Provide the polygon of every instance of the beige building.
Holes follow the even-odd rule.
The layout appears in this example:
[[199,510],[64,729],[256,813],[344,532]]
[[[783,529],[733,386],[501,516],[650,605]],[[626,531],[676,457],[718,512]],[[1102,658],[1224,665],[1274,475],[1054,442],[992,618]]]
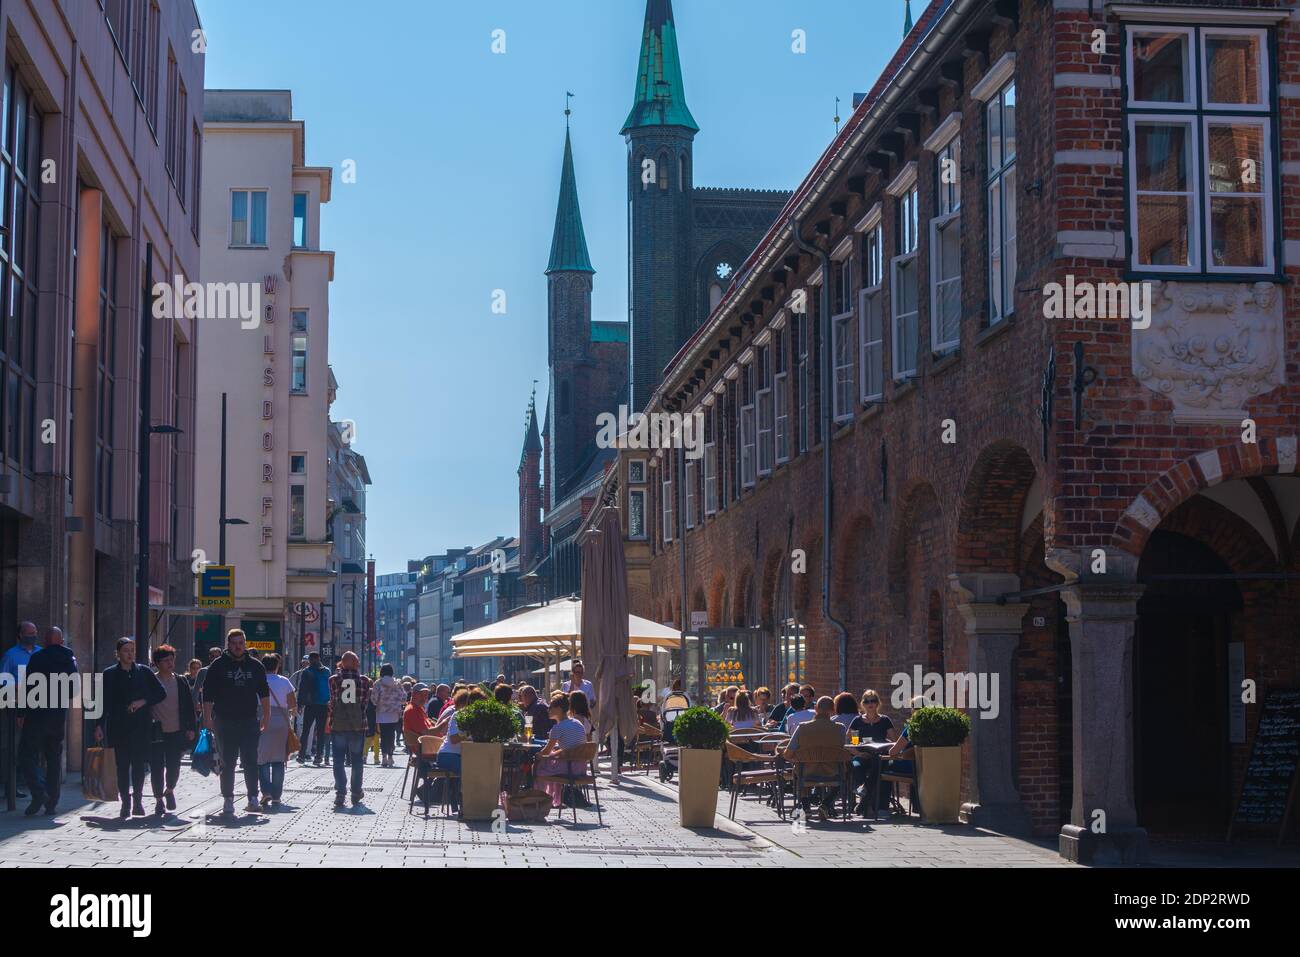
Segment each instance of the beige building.
[[[304,123],[293,118],[290,91],[209,90],[205,93],[203,147],[208,172],[202,186],[202,276],[210,282],[239,283],[240,302],[256,301],[260,312],[254,321],[215,318],[200,322],[195,536],[209,563],[221,561],[222,404],[226,405],[225,563],[235,567],[235,608],[226,611],[224,627],[243,626],[251,639],[297,655],[296,639],[285,646],[290,622],[318,623],[332,578],[327,523],[327,433],[335,386],[328,364],[329,295],[334,253],[320,249],[320,210],[330,200],[331,170],[305,163]],[[208,288],[209,301],[234,302],[228,289],[216,293]]]

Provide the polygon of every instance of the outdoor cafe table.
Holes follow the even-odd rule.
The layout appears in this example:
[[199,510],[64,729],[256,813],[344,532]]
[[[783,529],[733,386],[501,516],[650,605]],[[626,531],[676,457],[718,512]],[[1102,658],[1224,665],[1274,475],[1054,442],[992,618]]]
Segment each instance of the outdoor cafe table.
[[[532,740],[526,743],[520,739],[505,743],[503,750],[502,775],[502,790],[508,793],[515,793],[531,786],[531,774],[532,760],[545,746],[546,741]],[[529,768],[529,773],[525,773],[525,768]]]

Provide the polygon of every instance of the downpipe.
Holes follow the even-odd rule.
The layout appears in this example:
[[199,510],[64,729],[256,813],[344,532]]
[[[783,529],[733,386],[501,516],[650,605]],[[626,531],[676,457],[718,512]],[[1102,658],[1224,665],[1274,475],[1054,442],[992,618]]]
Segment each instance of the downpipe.
[[801,221],[792,217],[790,221],[791,234],[796,245],[803,251],[820,258],[822,265],[822,280],[819,297],[819,322],[822,326],[818,358],[822,386],[819,405],[823,448],[823,513],[821,597],[823,618],[831,624],[837,632],[840,652],[839,690],[847,690],[848,652],[846,627],[830,613],[830,596],[832,503],[831,458],[832,431],[830,395],[831,383],[829,329],[825,328],[829,320],[829,289],[831,281],[832,261],[828,252],[805,241],[801,234]]

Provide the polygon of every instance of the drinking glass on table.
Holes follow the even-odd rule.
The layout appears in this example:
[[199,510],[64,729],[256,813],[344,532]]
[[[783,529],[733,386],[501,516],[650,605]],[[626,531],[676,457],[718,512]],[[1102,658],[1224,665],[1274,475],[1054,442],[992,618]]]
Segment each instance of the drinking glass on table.
[[859,735],[858,731],[852,731],[850,737],[850,744],[853,746],[858,746],[860,742]]

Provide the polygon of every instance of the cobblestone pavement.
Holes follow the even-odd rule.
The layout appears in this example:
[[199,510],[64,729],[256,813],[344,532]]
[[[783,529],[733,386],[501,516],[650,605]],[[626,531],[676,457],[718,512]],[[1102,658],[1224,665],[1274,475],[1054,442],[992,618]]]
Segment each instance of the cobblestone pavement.
[[276,813],[243,814],[229,823],[218,818],[221,802],[215,777],[201,778],[185,767],[177,791],[178,811],[160,820],[152,817],[118,822],[116,805],[83,803],[75,781],[69,784],[56,817],[25,818],[20,811],[0,814],[0,866],[288,867],[297,866],[489,866],[502,863],[530,866],[706,866],[742,862],[779,866],[980,867],[1069,867],[1049,847],[964,827],[925,827],[901,821],[814,823],[797,830],[756,798],[742,799],[734,824],[725,817],[729,799],[722,794],[715,829],[685,829],[678,826],[675,788],[643,773],[624,774],[618,788],[600,788],[604,825],[598,826],[594,811],[579,811],[576,826],[571,813],[537,824],[507,823],[503,831],[489,823],[462,823],[433,809],[427,819],[400,796],[404,770],[366,766],[364,806],[335,811],[331,769],[289,764],[282,808]]

